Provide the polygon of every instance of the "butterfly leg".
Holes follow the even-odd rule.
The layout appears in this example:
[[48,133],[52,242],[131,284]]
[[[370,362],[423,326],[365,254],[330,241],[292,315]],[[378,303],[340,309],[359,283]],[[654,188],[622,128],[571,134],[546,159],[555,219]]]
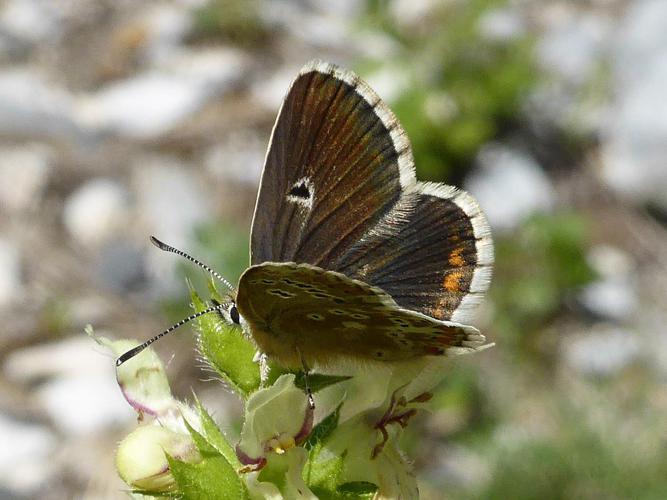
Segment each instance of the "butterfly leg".
[[309,380],[309,374],[310,370],[301,351],[297,347],[297,351],[301,360],[304,376],[304,380],[306,392],[307,393],[309,410],[312,411],[315,409],[315,404],[312,392],[310,387]]

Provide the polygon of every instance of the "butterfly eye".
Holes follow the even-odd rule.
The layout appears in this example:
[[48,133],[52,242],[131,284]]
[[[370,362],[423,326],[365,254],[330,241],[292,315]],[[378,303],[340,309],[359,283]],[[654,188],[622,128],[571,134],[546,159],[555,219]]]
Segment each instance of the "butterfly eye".
[[240,324],[240,316],[237,308],[235,304],[233,304],[230,309],[229,311],[230,317],[233,323],[238,324]]

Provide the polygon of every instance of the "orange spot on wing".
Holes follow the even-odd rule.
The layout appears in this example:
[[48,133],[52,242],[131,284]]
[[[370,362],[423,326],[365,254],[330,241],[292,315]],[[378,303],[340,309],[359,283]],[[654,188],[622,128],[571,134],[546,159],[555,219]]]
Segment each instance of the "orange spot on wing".
[[451,272],[447,273],[443,281],[443,287],[448,291],[454,293],[460,291],[460,281],[463,276],[463,274],[460,270],[456,270]]
[[463,267],[466,263],[464,259],[461,255],[464,249],[463,247],[458,247],[450,253],[448,260],[450,265],[456,267]]

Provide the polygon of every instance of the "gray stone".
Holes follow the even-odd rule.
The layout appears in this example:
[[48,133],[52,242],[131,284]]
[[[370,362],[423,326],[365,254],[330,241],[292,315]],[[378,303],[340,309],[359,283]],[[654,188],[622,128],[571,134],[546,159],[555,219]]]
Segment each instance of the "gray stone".
[[20,40],[31,43],[37,43],[56,38],[61,34],[62,26],[62,20],[61,9],[55,3],[48,0],[7,0],[0,11],[0,28]]
[[599,15],[581,15],[581,13],[574,13],[548,29],[539,42],[536,51],[539,62],[544,69],[557,75],[574,84],[582,84],[590,78],[595,67],[601,60],[606,44],[607,39],[611,31],[609,22]]
[[4,444],[0,448],[0,485],[13,493],[21,495],[30,495],[35,493],[43,487],[44,482],[52,479],[57,470],[56,462],[53,457],[57,447],[57,439],[48,429],[40,425],[23,423],[0,413],[0,441]]
[[473,194],[486,214],[492,228],[503,231],[513,229],[532,213],[551,210],[554,202],[554,192],[550,180],[534,160],[522,153],[498,144],[491,144],[482,148],[476,160],[478,167],[465,184],[465,188]]
[[10,240],[0,237],[0,307],[6,307],[16,302],[22,295],[21,263],[19,250]]
[[114,360],[111,355],[88,338],[82,335],[57,342],[25,348],[14,352],[6,359],[2,370],[9,379],[25,384],[35,380],[45,380],[34,394],[36,405],[43,410],[60,431],[68,435],[89,435],[131,421],[134,413],[125,401],[116,383]]
[[565,362],[572,368],[585,375],[596,376],[610,376],[627,366],[638,358],[640,354],[640,340],[635,333],[610,325],[602,324],[583,334],[568,336],[561,343],[562,352]]
[[635,284],[636,271],[635,266],[630,257],[619,249],[607,246],[597,246],[590,251],[588,257],[589,262],[598,275],[599,279],[587,285],[579,295],[579,300],[588,310],[599,316],[619,321],[628,318],[636,311],[639,301]]
[[243,183],[255,186],[259,184],[267,146],[265,139],[254,132],[249,130],[240,130],[231,132],[222,138],[220,142],[211,148],[206,154],[204,163],[208,171],[224,182]]
[[74,138],[78,139],[86,135],[77,122],[73,114],[74,100],[70,93],[56,84],[50,81],[38,71],[27,67],[21,68],[16,67],[0,71],[0,135],[41,136],[61,138]]
[[69,196],[66,201],[63,212],[63,222],[68,232],[77,243],[86,246],[98,246],[112,239],[125,225],[128,220],[129,194],[125,188],[116,182],[105,178],[98,178],[88,181]]
[[645,0],[633,4],[617,35],[611,60],[614,79],[614,99],[608,112],[608,118],[602,132],[602,178],[613,189],[638,203],[652,202],[667,210],[667,169],[664,162],[667,157],[667,100],[664,95],[667,84],[667,31],[664,26],[667,15],[667,3],[660,0]]
[[181,49],[159,57],[154,68],[120,81],[115,82],[81,99],[77,114],[81,122],[100,132],[112,133],[138,139],[146,139],[158,137],[168,132],[201,108],[210,99],[229,89],[244,76],[245,60],[238,52],[220,49],[201,51]]
[[525,35],[526,31],[526,27],[518,9],[509,7],[499,8],[486,11],[480,17],[478,24],[478,29],[481,35],[488,40],[505,41],[519,38]]
[[119,239],[111,242],[103,247],[98,255],[98,264],[95,271],[103,287],[119,293],[140,290],[146,285],[147,275],[145,264],[145,251],[128,242]]
[[53,155],[52,149],[45,145],[35,143],[9,147],[0,147],[0,206],[11,212],[23,212],[37,207],[40,201],[52,167]]
[[[133,169],[132,187],[137,201],[135,227],[139,232],[147,236],[151,234],[176,247],[192,251],[192,243],[196,227],[210,218],[212,194],[204,183],[193,176],[188,165],[170,157],[160,156],[147,156],[137,159],[137,167]],[[174,269],[181,261],[173,255],[160,252],[151,246],[152,251],[147,261],[149,276],[161,291],[165,292],[182,291],[182,282],[174,277]]]

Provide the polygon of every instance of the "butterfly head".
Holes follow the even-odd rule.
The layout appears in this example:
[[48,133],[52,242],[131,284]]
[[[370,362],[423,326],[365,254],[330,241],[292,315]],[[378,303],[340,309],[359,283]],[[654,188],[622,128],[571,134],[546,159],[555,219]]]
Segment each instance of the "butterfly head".
[[216,309],[216,311],[223,321],[228,324],[238,325],[240,326],[245,322],[240,314],[235,299],[228,295],[223,302],[220,302],[215,299],[211,299],[212,304]]

